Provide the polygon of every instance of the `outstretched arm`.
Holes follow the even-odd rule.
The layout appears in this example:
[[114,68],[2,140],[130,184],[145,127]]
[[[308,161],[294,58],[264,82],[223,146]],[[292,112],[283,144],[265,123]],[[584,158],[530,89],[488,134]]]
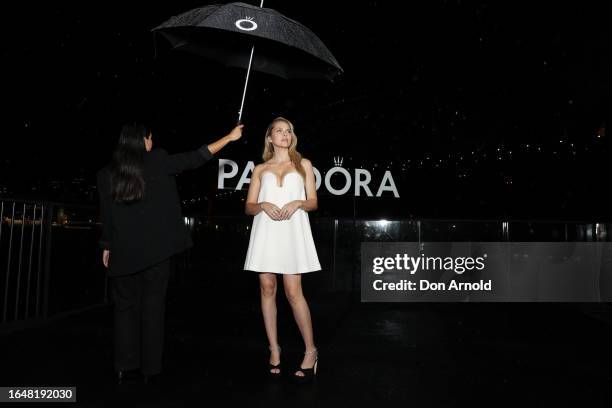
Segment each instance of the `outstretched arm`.
[[225,147],[229,142],[238,140],[242,135],[242,131],[243,125],[238,125],[229,133],[225,136],[210,144],[204,145],[198,149],[193,151],[170,155],[166,155],[165,160],[165,168],[167,173],[174,175],[186,170],[197,168],[201,166],[213,157],[213,155]]

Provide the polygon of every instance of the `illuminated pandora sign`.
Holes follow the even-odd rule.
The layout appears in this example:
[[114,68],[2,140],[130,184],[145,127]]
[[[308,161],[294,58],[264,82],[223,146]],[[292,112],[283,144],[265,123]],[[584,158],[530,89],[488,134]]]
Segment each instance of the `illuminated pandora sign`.
[[[392,195],[396,198],[400,197],[392,175],[389,170],[386,170],[379,185],[372,184],[372,174],[367,169],[355,169],[351,172],[347,169],[339,166],[335,166],[327,171],[323,180],[318,168],[313,167],[316,180],[316,187],[318,191],[322,184],[329,193],[339,196],[349,194],[353,194],[356,196],[379,197]],[[246,185],[250,184],[250,176],[255,166],[253,161],[249,161],[242,171],[234,187],[227,186],[225,182],[235,179],[238,175],[240,170],[238,165],[235,161],[227,159],[219,159],[218,180],[218,188],[240,190],[244,189]]]

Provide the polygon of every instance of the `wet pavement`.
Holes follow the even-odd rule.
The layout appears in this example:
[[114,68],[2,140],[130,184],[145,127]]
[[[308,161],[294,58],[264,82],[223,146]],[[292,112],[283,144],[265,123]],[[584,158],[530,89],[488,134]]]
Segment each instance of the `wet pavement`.
[[166,342],[164,360],[164,383],[158,386],[135,385],[123,388],[114,385],[112,379],[112,308],[107,306],[57,319],[43,326],[2,334],[0,338],[0,386],[77,386],[77,403],[70,406],[214,407],[233,404],[268,407],[365,406],[390,407],[405,404],[428,407],[480,406],[571,406],[612,407],[611,374],[612,327],[608,305],[559,304],[435,303],[360,303],[356,294],[322,292],[304,286],[312,311],[316,342],[321,352],[317,380],[311,384],[295,384],[290,377],[293,370],[301,361],[303,346],[287,302],[279,288],[279,341],[283,348],[284,377],[277,381],[266,378],[267,346],[259,306],[256,278],[234,290],[219,290],[219,286],[204,281],[199,284],[174,284],[168,294]]

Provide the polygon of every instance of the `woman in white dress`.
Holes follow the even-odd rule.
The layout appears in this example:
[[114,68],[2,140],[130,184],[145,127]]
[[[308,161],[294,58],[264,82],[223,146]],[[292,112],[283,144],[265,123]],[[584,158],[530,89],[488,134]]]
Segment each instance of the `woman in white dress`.
[[316,375],[318,355],[314,342],[310,311],[302,291],[301,274],[321,269],[312,236],[307,212],[317,209],[316,184],[312,164],[296,150],[297,138],[293,131],[293,125],[287,119],[277,118],[268,126],[264,142],[263,163],[256,166],[253,171],[244,211],[254,217],[244,269],[259,272],[262,313],[270,351],[269,372],[272,377],[280,377],[280,348],[277,337],[277,311],[276,302],[277,274],[283,275],[284,290],[305,344],[304,360],[294,374],[295,379],[303,381],[310,380]]

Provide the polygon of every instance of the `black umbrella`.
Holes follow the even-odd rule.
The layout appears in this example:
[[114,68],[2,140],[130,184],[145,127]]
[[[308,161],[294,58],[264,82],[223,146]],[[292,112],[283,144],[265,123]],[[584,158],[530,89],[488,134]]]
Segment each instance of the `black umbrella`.
[[260,7],[242,3],[217,4],[194,9],[173,17],[152,30],[169,40],[173,48],[197,54],[217,61],[227,66],[245,68],[247,71],[238,121],[241,118],[251,69],[278,76],[286,79],[295,78],[326,79],[331,80],[343,71],[336,59],[322,42],[310,29],[272,9],[263,8],[263,0]]

